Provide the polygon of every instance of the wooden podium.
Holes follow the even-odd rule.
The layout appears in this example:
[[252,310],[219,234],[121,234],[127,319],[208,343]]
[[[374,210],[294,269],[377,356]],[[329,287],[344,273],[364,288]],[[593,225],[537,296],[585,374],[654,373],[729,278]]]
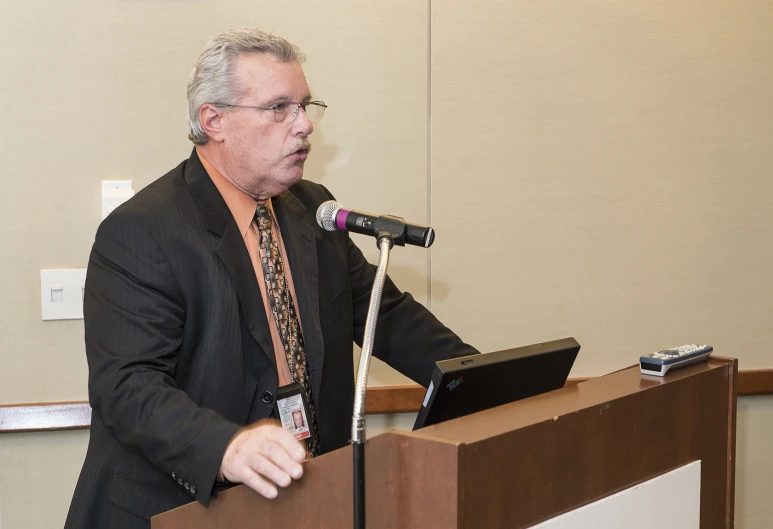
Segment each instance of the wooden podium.
[[[526,528],[665,473],[690,462],[701,460],[700,528],[733,528],[737,359],[712,357],[708,361],[674,371],[663,378],[643,375],[636,366],[569,387],[412,432],[390,432],[371,439],[366,446],[366,512],[368,529],[395,528]],[[352,447],[346,447],[306,463],[304,477],[273,500],[266,500],[242,485],[221,493],[207,509],[195,502],[152,518],[152,529],[329,528],[352,528]]]

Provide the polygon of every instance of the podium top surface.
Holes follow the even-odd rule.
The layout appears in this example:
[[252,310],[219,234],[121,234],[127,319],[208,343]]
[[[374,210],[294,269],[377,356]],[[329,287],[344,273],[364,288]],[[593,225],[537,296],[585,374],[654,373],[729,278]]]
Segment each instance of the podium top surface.
[[470,444],[520,428],[550,420],[558,421],[563,417],[583,409],[598,406],[610,401],[677,381],[681,379],[709,371],[731,367],[738,360],[722,357],[709,357],[707,361],[674,370],[662,377],[642,374],[638,365],[567,387],[466,416],[423,428],[413,432],[403,432],[407,435],[448,442]]

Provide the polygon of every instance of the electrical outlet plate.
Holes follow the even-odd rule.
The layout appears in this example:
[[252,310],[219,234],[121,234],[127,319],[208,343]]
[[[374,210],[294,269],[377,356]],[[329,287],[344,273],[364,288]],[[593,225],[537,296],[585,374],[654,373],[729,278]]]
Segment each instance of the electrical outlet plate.
[[41,270],[41,295],[42,317],[43,321],[52,320],[83,319],[83,301],[86,273],[86,267],[77,269],[53,269]]

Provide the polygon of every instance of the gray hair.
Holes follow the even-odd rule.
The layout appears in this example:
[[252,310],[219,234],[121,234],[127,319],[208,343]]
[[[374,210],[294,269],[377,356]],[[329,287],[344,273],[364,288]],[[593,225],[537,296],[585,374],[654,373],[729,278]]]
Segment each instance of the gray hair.
[[203,145],[210,141],[200,122],[199,113],[201,106],[207,103],[233,103],[239,96],[238,89],[234,84],[232,79],[236,61],[242,55],[254,53],[271,55],[282,62],[295,62],[301,65],[305,60],[305,55],[300,52],[299,48],[282,38],[256,29],[241,28],[223,33],[211,39],[198,59],[190,76],[187,89],[189,139],[196,145]]

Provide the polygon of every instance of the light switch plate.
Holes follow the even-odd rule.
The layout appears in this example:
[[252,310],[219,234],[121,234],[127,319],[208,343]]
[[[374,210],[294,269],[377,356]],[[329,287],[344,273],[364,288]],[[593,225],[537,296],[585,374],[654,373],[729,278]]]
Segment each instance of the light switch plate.
[[134,195],[135,193],[133,189],[131,180],[102,180],[102,221],[115,209]]
[[42,320],[58,320],[83,319],[83,297],[86,274],[86,267],[76,269],[48,269],[40,271],[41,279]]

